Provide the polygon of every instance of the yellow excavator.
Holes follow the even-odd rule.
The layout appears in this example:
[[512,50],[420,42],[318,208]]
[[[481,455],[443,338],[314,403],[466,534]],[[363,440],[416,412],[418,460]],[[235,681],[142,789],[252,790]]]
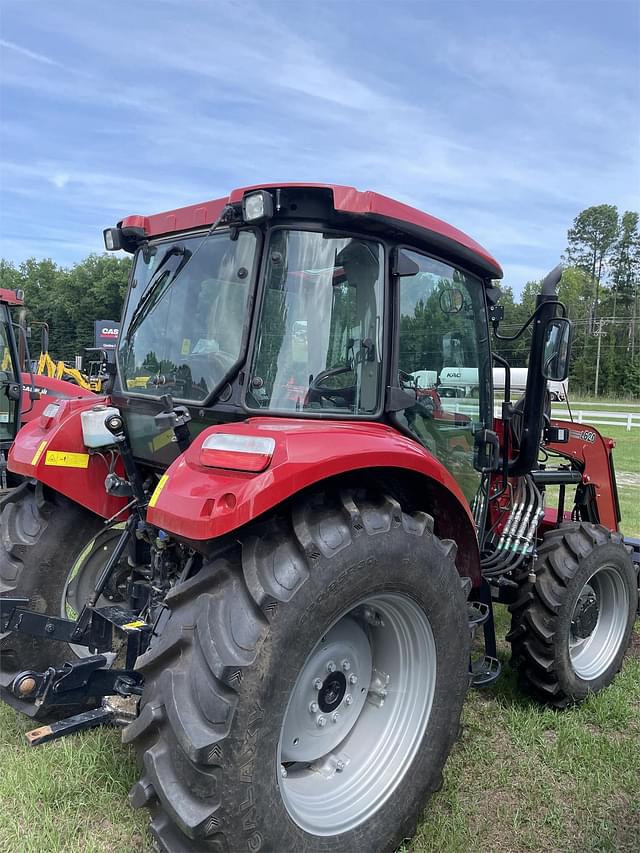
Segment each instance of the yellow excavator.
[[47,376],[51,378],[62,379],[77,385],[82,388],[101,394],[109,377],[104,368],[107,361],[106,352],[98,348],[87,348],[86,353],[99,353],[99,358],[90,360],[87,374],[77,367],[69,365],[63,360],[54,360],[48,350],[49,331],[48,324],[41,323],[42,328],[41,347],[41,352],[34,372],[38,375]]

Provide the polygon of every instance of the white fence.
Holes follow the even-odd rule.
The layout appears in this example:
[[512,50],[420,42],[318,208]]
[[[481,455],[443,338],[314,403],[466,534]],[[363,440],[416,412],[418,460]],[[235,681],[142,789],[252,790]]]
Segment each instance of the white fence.
[[[640,403],[623,402],[619,403],[609,402],[595,410],[593,402],[570,402],[573,419],[579,423],[590,423],[596,426],[612,426],[625,427],[627,431],[640,427]],[[569,412],[565,403],[559,403],[552,406],[553,416],[565,420],[570,420]],[[617,411],[621,409],[625,411]]]
[[[628,432],[634,428],[640,428],[640,412],[597,411],[593,411],[578,409],[577,411],[572,405],[573,420],[578,423],[583,423],[592,424],[595,426],[624,426]],[[570,420],[569,412],[565,410],[561,412],[552,409],[552,416],[564,420]]]
[[[571,407],[574,422],[581,424],[586,423],[595,426],[612,426],[623,427],[629,432],[634,428],[640,428],[640,411],[622,411],[598,410],[577,408],[575,402]],[[472,417],[478,417],[478,405],[462,399],[443,398],[442,403],[443,409],[452,412],[466,414]],[[572,419],[564,405],[559,404],[552,407],[552,417],[568,421]],[[501,417],[501,404],[496,404],[494,411],[494,417]],[[611,409],[616,405],[620,406],[624,404],[610,404]],[[630,408],[635,404],[625,404]]]

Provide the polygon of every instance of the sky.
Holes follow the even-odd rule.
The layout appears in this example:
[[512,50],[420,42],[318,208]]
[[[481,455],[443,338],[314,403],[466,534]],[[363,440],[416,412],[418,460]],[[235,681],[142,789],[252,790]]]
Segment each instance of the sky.
[[518,294],[527,281],[538,279],[559,261],[573,217],[587,206],[604,203],[637,210],[640,205],[640,0],[393,0],[311,0],[294,2],[234,0],[110,0],[106,3],[66,0],[0,0],[0,256],[17,264],[28,257],[47,257],[67,266],[102,248],[102,229],[133,213],[147,214],[227,195],[232,188],[264,182],[312,181],[352,185],[386,194],[447,220],[483,244],[503,265],[506,283]]

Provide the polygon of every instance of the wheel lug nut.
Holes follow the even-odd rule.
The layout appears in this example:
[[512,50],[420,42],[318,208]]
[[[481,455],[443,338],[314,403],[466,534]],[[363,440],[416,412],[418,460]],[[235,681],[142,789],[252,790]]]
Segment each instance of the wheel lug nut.
[[341,665],[344,672],[348,672],[351,668],[351,664],[350,664],[349,660],[345,659],[346,660],[343,660]]
[[353,698],[350,693],[345,696],[345,700],[344,700],[346,705],[351,705],[353,701]]
[[336,771],[341,773],[344,769],[344,763],[342,760],[338,760],[336,764]]
[[330,660],[327,664],[326,668],[329,673],[331,673],[335,672],[336,668],[335,662],[331,661]]
[[349,683],[353,685],[357,684],[358,680],[358,679],[357,675],[352,673],[349,677]]
[[336,724],[339,720],[339,713],[335,712],[332,716],[332,723]]
[[316,721],[318,728],[322,728],[326,726],[326,718],[322,716],[319,716]]
[[323,684],[322,680],[320,678],[316,678],[313,683],[313,686],[315,690],[319,690],[322,688]]
[[310,713],[315,714],[319,709],[319,705],[315,702],[311,702],[309,706],[309,709]]

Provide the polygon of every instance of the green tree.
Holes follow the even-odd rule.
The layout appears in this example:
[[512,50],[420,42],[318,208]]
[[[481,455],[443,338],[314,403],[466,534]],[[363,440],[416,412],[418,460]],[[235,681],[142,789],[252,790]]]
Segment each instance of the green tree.
[[571,264],[585,271],[590,275],[593,288],[591,296],[588,320],[589,333],[593,333],[593,322],[597,312],[600,288],[606,268],[606,264],[618,235],[618,211],[615,205],[602,204],[590,207],[582,211],[575,219],[573,225],[568,231],[566,256]]
[[638,315],[638,293],[640,282],[640,246],[639,213],[631,211],[626,211],[621,218],[618,238],[613,248],[611,261],[613,302],[613,316],[615,320],[618,304],[622,303],[623,307],[632,309],[627,312],[629,316],[629,347],[632,360],[634,358],[636,346],[636,322]]
[[49,259],[40,260],[28,259],[17,267],[4,261],[0,261],[0,286],[12,289],[21,288],[25,293],[26,322],[32,331],[30,348],[34,357],[40,353],[40,331],[44,322],[50,327],[49,350],[54,358],[72,361],[75,355],[82,355],[85,347],[92,346],[94,341],[93,324],[96,319],[120,319],[131,263],[129,258],[119,258],[112,255],[93,255],[69,268],[62,268]]

